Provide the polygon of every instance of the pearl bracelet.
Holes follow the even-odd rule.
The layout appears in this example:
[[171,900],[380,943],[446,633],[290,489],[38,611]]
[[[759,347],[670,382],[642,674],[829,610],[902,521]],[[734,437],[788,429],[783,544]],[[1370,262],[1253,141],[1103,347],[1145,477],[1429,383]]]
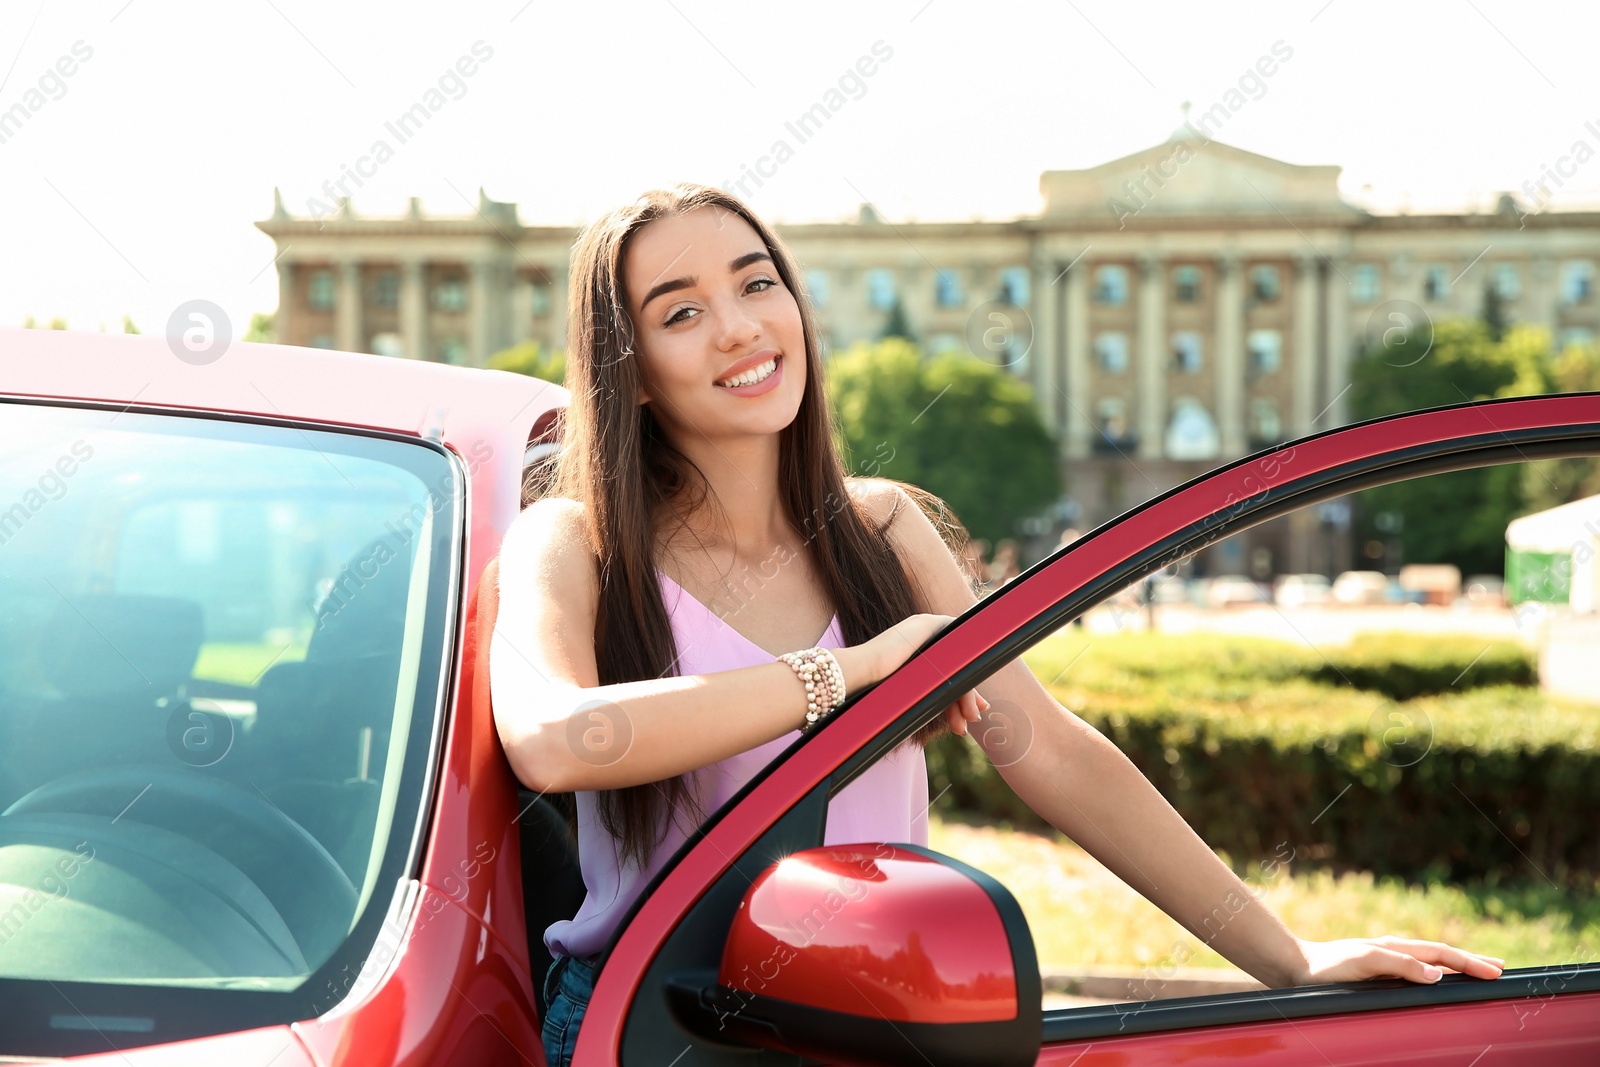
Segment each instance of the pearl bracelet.
[[807,710],[805,722],[800,728],[803,732],[807,732],[842,703],[846,694],[844,676],[835,658],[827,649],[819,647],[781,654],[778,658],[789,664],[805,685],[807,700]]

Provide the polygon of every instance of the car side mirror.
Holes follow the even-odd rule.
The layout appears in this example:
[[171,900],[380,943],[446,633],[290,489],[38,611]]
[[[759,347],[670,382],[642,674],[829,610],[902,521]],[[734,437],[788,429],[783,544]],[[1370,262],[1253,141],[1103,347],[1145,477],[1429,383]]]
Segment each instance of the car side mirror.
[[750,884],[729,929],[719,970],[675,973],[665,984],[669,1008],[678,1023],[704,1041],[730,1047],[764,1046],[820,1059],[890,1065],[1030,1065],[1036,1063],[1042,1040],[1041,979],[1031,933],[1018,903],[998,881],[962,862],[918,846],[898,843],[825,846],[799,851],[768,867]]

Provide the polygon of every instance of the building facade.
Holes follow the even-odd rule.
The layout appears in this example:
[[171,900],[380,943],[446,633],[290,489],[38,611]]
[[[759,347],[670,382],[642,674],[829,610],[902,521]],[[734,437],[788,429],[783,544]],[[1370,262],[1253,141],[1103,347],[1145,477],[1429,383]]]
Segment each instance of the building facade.
[[[1068,493],[1053,519],[1086,529],[1223,461],[1343,422],[1351,359],[1392,329],[1481,312],[1487,286],[1496,288],[1508,320],[1547,326],[1559,342],[1592,341],[1600,329],[1594,274],[1600,258],[1600,212],[1531,212],[1507,195],[1489,214],[1376,215],[1349,204],[1337,193],[1338,166],[1303,166],[1272,159],[1209,139],[1186,123],[1163,144],[1087,169],[1043,173],[1041,214],[1007,221],[890,223],[866,205],[856,221],[779,227],[804,269],[829,351],[878,336],[895,315],[929,351],[962,350],[992,361],[1033,384],[1041,416],[1058,441]],[[424,218],[415,199],[403,218],[357,218],[345,201],[336,217],[292,218],[277,198],[272,217],[256,224],[279,245],[278,339],[286,343],[480,365],[495,351],[531,339],[550,349],[564,347],[568,259],[577,228],[522,225],[514,204],[490,201],[480,191],[479,211],[472,217]],[[1351,565],[1345,511],[1299,515],[1212,549],[1207,570],[1236,573],[1331,571]]]

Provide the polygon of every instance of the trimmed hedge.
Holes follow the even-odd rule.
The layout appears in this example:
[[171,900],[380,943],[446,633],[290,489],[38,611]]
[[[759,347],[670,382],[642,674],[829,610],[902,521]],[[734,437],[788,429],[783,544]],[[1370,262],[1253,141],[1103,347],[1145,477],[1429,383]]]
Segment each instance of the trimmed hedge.
[[1307,673],[1312,680],[1331,685],[1347,684],[1357,689],[1381,692],[1395,700],[1408,700],[1421,696],[1444,693],[1454,689],[1504,685],[1529,686],[1537,683],[1536,663],[1528,651],[1510,642],[1484,642],[1476,638],[1426,637],[1404,634],[1372,634],[1359,637],[1348,646],[1329,651],[1329,660]]
[[[1214,635],[1097,637],[1082,659],[1083,637],[1058,635],[1036,646],[1024,659],[1058,699],[1114,741],[1208,843],[1239,868],[1293,851],[1295,862],[1421,879],[1579,878],[1600,873],[1600,708],[1556,702],[1525,686],[1503,684],[1506,678],[1531,679],[1532,664],[1521,648],[1450,639],[1375,639],[1336,653],[1333,660],[1351,680],[1369,681],[1371,691],[1320,683],[1329,667],[1317,653],[1279,642],[1222,638]],[[928,747],[929,775],[949,787],[938,806],[1022,826],[1044,827],[1043,821],[1018,799],[976,744],[948,735]],[[1448,692],[1398,703],[1390,694],[1432,689],[1443,678]],[[1389,668],[1381,660],[1385,647],[1396,657]]]

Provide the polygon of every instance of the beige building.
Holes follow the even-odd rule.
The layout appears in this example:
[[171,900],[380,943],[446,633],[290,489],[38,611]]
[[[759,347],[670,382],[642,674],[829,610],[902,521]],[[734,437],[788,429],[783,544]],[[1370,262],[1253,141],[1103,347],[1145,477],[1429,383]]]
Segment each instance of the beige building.
[[[1509,320],[1547,325],[1561,341],[1593,339],[1600,327],[1594,272],[1600,256],[1600,212],[1535,212],[1504,195],[1492,214],[1372,215],[1339,197],[1338,166],[1289,164],[1223,144],[1185,124],[1161,145],[1084,170],[1044,172],[1040,215],[1000,222],[891,223],[865,205],[855,222],[784,225],[781,232],[804,266],[830,350],[880,335],[896,304],[913,334],[930,350],[959,349],[993,361],[1033,384],[1041,415],[1059,440],[1068,493],[1054,519],[1086,528],[1231,458],[1342,422],[1351,356],[1398,325],[1481,313],[1486,285],[1497,288]],[[471,217],[424,218],[415,199],[403,218],[358,218],[344,201],[336,217],[291,218],[278,198],[272,217],[256,224],[279,244],[278,336],[283,342],[480,365],[495,351],[526,339],[563,348],[567,263],[576,228],[522,225],[513,204],[490,201],[480,192],[479,212]],[[1337,569],[1351,563],[1336,508],[1213,546],[1208,569],[1244,573]],[[1054,532],[1044,532],[1035,548],[1052,547]]]

